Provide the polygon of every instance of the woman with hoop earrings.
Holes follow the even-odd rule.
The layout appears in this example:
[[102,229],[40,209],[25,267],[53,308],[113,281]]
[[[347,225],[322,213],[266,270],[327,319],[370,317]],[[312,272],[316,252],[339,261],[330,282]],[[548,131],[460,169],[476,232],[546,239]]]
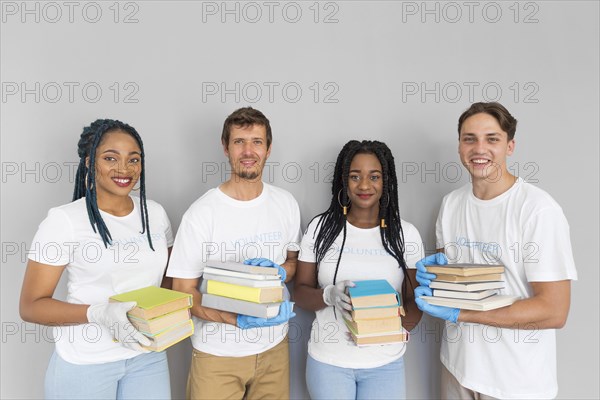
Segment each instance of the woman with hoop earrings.
[[416,228],[411,224],[400,219],[398,204],[398,190],[394,159],[388,147],[383,142],[354,140],[347,143],[338,155],[334,173],[331,202],[329,208],[311,221],[303,237],[295,281],[294,298],[298,306],[317,313],[309,341],[306,374],[308,390],[312,399],[398,399],[406,397],[405,376],[403,357],[407,342],[365,347],[358,347],[352,340],[343,319],[352,308],[345,289],[354,285],[353,280],[385,279],[400,293],[406,314],[402,319],[403,327],[410,331],[420,320],[421,314],[415,304],[412,290],[415,285],[415,264],[423,255],[421,238]]
[[[123,399],[127,398],[166,399],[171,398],[168,365],[165,352],[148,352],[141,347],[151,342],[129,323],[126,314],[136,303],[108,303],[109,296],[152,285],[161,286],[173,239],[169,220],[162,206],[146,198],[143,143],[134,127],[115,120],[101,119],[84,128],[78,144],[79,163],[72,202],[52,209],[40,225],[32,243],[20,299],[20,315],[26,321],[54,327],[55,351],[50,360],[45,379],[45,397],[49,399]],[[60,277],[67,270],[67,296],[65,301],[53,298]],[[137,183],[140,197],[129,196]]]

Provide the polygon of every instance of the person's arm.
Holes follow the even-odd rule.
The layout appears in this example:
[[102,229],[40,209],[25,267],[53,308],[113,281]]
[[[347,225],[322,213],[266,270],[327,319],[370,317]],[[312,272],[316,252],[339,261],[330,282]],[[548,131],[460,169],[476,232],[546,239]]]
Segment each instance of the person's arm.
[[179,291],[192,294],[193,298],[193,305],[190,312],[195,316],[204,320],[209,321],[225,323],[237,326],[237,314],[201,306],[202,295],[198,289],[198,286],[200,278],[189,279],[177,278],[173,278],[173,290]]
[[298,306],[306,310],[317,311],[327,307],[323,299],[323,289],[317,287],[317,270],[316,263],[311,263],[302,261],[298,261],[298,265],[294,285],[294,300]]
[[298,257],[299,251],[287,251],[287,256],[285,262],[280,265],[286,270],[286,278],[285,283],[290,282],[295,276],[297,268],[298,261]]
[[67,325],[88,323],[86,313],[89,305],[73,304],[54,299],[53,295],[63,272],[66,266],[53,266],[29,260],[25,274],[20,297],[19,310],[21,318],[25,321],[45,325]]
[[402,319],[402,325],[406,330],[411,331],[419,322],[422,316],[422,312],[417,306],[415,301],[414,292],[414,288],[418,286],[416,279],[416,269],[408,269],[407,274],[405,279],[408,279],[407,286],[406,284],[407,290],[404,297],[405,297],[403,306],[406,314]]
[[[163,288],[169,289],[173,289],[173,278],[166,276],[167,270],[166,266],[165,269],[160,287]],[[165,265],[168,265],[172,250],[172,246],[167,248],[168,253],[167,264]]]
[[524,329],[534,330],[539,329],[559,329],[565,325],[570,307],[570,294],[571,280],[549,282],[530,282],[534,294],[531,298],[520,300],[509,306],[493,310],[481,312],[482,311],[461,310],[458,317],[458,321],[486,324],[503,328]]

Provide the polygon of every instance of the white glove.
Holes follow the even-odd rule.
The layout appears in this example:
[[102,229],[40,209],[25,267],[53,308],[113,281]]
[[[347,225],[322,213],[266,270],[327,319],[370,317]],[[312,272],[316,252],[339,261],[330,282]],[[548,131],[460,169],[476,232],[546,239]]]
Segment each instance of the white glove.
[[145,336],[133,327],[127,316],[127,312],[136,306],[137,302],[117,302],[115,303],[107,303],[90,305],[86,313],[89,323],[96,323],[104,326],[109,329],[113,336],[114,340],[121,343],[124,347],[138,351],[145,351],[140,345],[150,345],[151,341]]
[[348,280],[347,280],[336,283],[335,285],[329,285],[324,288],[323,297],[325,304],[329,306],[333,306],[343,314],[347,319],[351,319],[349,313],[352,309],[350,297],[345,293],[347,287],[353,287],[356,285],[354,283]]

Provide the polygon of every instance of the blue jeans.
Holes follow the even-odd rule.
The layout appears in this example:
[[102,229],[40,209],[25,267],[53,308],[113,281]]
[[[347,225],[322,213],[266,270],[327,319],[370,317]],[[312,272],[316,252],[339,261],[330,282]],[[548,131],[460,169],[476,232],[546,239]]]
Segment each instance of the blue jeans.
[[406,399],[406,387],[404,361],[402,357],[395,361],[380,367],[367,369],[355,369],[338,367],[316,361],[309,355],[307,359],[306,376],[307,385],[310,397],[314,400],[327,399],[367,399],[371,400],[378,399]]
[[145,353],[130,359],[100,364],[79,365],[67,362],[54,352],[50,360],[45,379],[45,399],[171,399],[169,371],[166,352],[155,352]]

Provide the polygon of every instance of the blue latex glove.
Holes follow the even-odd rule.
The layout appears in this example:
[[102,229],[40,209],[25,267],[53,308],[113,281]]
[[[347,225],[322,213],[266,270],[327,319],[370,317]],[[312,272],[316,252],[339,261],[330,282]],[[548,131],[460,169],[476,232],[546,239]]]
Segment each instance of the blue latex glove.
[[249,316],[241,314],[237,316],[237,324],[238,328],[243,329],[255,328],[260,327],[266,327],[278,325],[282,324],[286,322],[297,315],[292,311],[292,303],[286,299],[280,306],[279,314],[275,317],[269,319]]
[[428,303],[424,300],[419,297],[422,296],[433,296],[432,290],[428,287],[424,286],[418,286],[414,291],[415,301],[419,309],[424,312],[432,316],[455,323],[456,323],[461,309],[432,305]]
[[446,257],[443,253],[436,253],[422,259],[416,263],[416,268],[417,270],[416,279],[422,287],[423,286],[429,287],[431,280],[436,279],[436,274],[428,273],[424,265],[445,265],[449,263]]
[[252,258],[250,259],[246,259],[243,263],[247,265],[259,266],[268,267],[274,267],[278,268],[278,273],[281,277],[281,279],[284,283],[286,278],[287,274],[285,269],[281,266],[266,258]]

